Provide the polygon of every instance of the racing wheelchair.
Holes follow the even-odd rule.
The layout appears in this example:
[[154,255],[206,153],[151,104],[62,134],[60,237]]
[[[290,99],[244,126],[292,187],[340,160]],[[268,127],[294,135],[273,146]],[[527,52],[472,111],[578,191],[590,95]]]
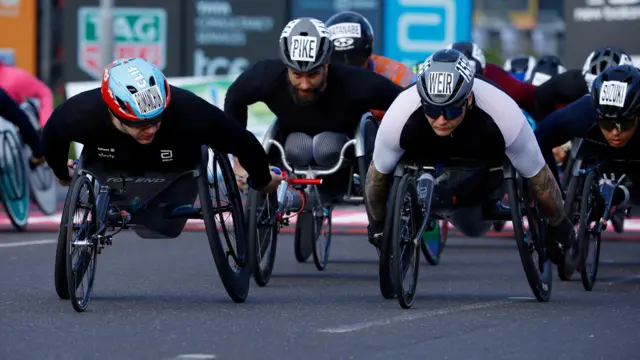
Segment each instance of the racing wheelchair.
[[[254,248],[252,243],[246,242],[241,199],[228,156],[203,145],[199,162],[193,168],[169,173],[123,173],[106,169],[95,162],[80,157],[66,198],[57,245],[54,281],[57,294],[62,299],[70,299],[75,310],[79,312],[86,311],[94,284],[97,257],[105,247],[112,244],[112,238],[123,229],[133,229],[139,237],[148,239],[175,238],[181,234],[189,218],[204,220],[205,230],[218,273],[226,291],[234,302],[244,302],[249,290]],[[198,196],[200,207],[193,204]]]
[[[609,149],[599,144],[586,139],[581,139],[576,154],[571,171],[571,176],[566,194],[565,211],[576,226],[577,239],[571,248],[572,254],[577,260],[577,267],[580,271],[581,281],[585,290],[591,291],[595,284],[598,273],[602,233],[606,230],[609,222],[616,211],[622,210],[623,214],[627,217],[629,208],[623,209],[617,208],[623,203],[628,203],[630,197],[628,189],[630,183],[625,172],[629,172],[632,168],[629,163],[637,164],[640,159],[619,159],[608,153]],[[565,278],[569,280],[576,269],[563,269]]]
[[21,231],[25,229],[28,223],[30,191],[29,190],[29,182],[27,177],[28,167],[23,151],[23,147],[16,127],[4,119],[0,118],[0,199],[7,214],[15,229]]
[[[549,301],[552,288],[552,266],[547,254],[544,242],[544,234],[546,230],[546,219],[541,216],[537,203],[528,181],[520,176],[508,160],[504,161],[502,165],[491,167],[476,160],[452,158],[433,166],[427,166],[402,159],[399,163],[393,175],[393,180],[388,199],[385,226],[383,233],[379,266],[379,282],[381,294],[387,299],[397,298],[402,308],[409,308],[414,304],[418,278],[420,259],[418,247],[424,248],[426,244],[421,238],[424,231],[432,227],[436,220],[448,220],[456,210],[455,191],[445,191],[441,193],[436,191],[440,181],[451,181],[443,179],[443,174],[470,173],[481,173],[498,179],[498,184],[482,205],[482,218],[489,223],[498,220],[512,221],[519,253],[527,280],[537,300],[543,302]],[[501,199],[506,190],[510,206],[496,206],[497,201]]]
[[[365,113],[361,117],[354,137],[343,145],[337,163],[329,169],[311,165],[305,169],[294,169],[287,161],[282,143],[283,136],[279,128],[277,118],[266,132],[262,145],[270,158],[271,164],[280,168],[285,172],[286,180],[282,182],[277,192],[272,194],[262,194],[250,189],[247,202],[247,231],[248,241],[255,244],[256,254],[254,280],[260,286],[266,286],[270,279],[275,261],[278,234],[281,228],[290,224],[288,215],[297,214],[294,242],[294,252],[297,260],[304,263],[312,253],[316,268],[320,271],[324,270],[328,263],[331,244],[332,222],[332,210],[336,204],[348,204],[359,205],[364,203],[363,189],[367,171],[373,152],[373,143],[378,125],[371,113]],[[340,196],[325,194],[317,187],[323,183],[323,177],[339,173],[347,173],[349,180]],[[353,154],[346,153],[350,147],[354,148]],[[358,184],[357,178],[363,185]]]

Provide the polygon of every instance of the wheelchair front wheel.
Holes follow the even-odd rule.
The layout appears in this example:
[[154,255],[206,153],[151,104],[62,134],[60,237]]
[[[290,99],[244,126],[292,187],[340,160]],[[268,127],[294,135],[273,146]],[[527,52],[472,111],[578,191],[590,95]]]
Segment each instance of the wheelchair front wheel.
[[[391,247],[389,262],[392,268],[391,272],[396,295],[402,308],[408,309],[414,304],[419,272],[420,256],[420,245],[423,241],[414,241],[418,236],[418,232],[423,214],[418,202],[416,183],[411,175],[405,174],[400,180],[396,190],[391,231],[382,236],[390,237],[387,241]],[[405,281],[408,277],[409,282],[405,288]]]
[[[552,287],[552,264],[548,256],[544,242],[544,232],[546,228],[546,221],[540,214],[536,201],[526,180],[519,177],[514,179],[507,179],[507,191],[511,210],[512,222],[519,253],[527,280],[537,300],[541,302],[546,302],[550,299]],[[523,219],[527,220],[528,230],[524,225]]]
[[254,280],[257,285],[262,287],[266,286],[271,277],[275,261],[279,228],[278,218],[276,213],[278,207],[276,193],[266,194],[259,193],[257,190],[250,189],[248,198],[247,209],[247,241],[255,244],[256,254],[256,262],[253,271]]
[[314,211],[314,219],[315,239],[313,249],[313,257],[315,266],[319,271],[323,271],[326,267],[328,263],[331,244],[332,230],[332,207],[327,207],[323,208],[317,207]]
[[[58,240],[58,249],[64,248],[65,256],[56,258],[56,286],[59,296],[63,299],[67,294],[75,311],[82,312],[87,309],[93,288],[99,250],[99,241],[97,236],[98,226],[96,199],[91,180],[87,176],[83,175],[76,178],[67,198],[61,223],[61,229]],[[61,287],[59,274],[64,266],[66,274],[67,293],[65,294],[57,288]],[[85,287],[84,280],[86,274],[87,282]],[[78,294],[79,287],[83,293]]]
[[[203,146],[201,155],[200,174],[198,178],[199,197],[209,244],[220,278],[227,293],[234,302],[244,302],[248,294],[255,255],[255,243],[247,241],[241,195],[236,182],[234,173],[227,155],[216,151],[210,152],[213,157],[212,168],[208,168],[208,159],[210,155],[208,147]],[[221,235],[224,237],[224,241],[228,249],[224,251]],[[209,176],[210,171],[214,174]]]
[[[601,241],[601,233],[598,229],[598,221],[602,218],[604,205],[598,186],[597,172],[591,171],[587,176],[584,182],[580,207],[580,220],[578,233],[579,247],[580,248],[579,265],[583,287],[587,291],[591,291],[595,284],[598,272],[599,264]],[[593,257],[589,256],[590,250],[593,250]],[[595,240],[595,244],[591,245],[591,240]]]

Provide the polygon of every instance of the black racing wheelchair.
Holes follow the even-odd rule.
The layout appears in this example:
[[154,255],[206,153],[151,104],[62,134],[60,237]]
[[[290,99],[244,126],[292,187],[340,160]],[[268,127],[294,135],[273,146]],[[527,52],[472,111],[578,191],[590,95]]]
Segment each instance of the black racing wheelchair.
[[[602,233],[607,229],[609,222],[616,211],[622,211],[624,216],[628,216],[629,207],[622,209],[618,207],[623,203],[628,203],[631,184],[626,174],[640,162],[634,159],[618,159],[611,153],[611,149],[587,139],[582,139],[576,153],[566,195],[565,210],[576,227],[577,239],[571,250],[573,254],[577,259],[577,268],[580,272],[582,284],[585,290],[591,291],[595,284],[598,272],[600,255]],[[569,280],[576,269],[563,269],[565,280]]]
[[[133,229],[140,238],[175,238],[181,234],[188,219],[203,219],[206,233],[218,273],[229,296],[234,302],[243,302],[248,294],[255,250],[252,242],[246,242],[242,202],[228,155],[202,146],[200,162],[192,168],[170,173],[123,173],[106,169],[96,162],[80,158],[67,195],[61,221],[56,254],[54,282],[57,294],[62,299],[70,299],[75,310],[79,312],[85,311],[88,306],[94,283],[97,257],[105,247],[112,244],[112,238],[123,229]],[[198,197],[200,206],[193,205]]]
[[[315,266],[320,271],[324,270],[329,262],[332,228],[332,211],[335,205],[344,204],[360,205],[364,203],[364,182],[373,151],[373,143],[378,125],[371,113],[365,113],[361,118],[353,138],[343,145],[337,163],[329,168],[310,166],[305,169],[294,169],[287,161],[282,143],[283,137],[276,119],[267,131],[263,141],[263,146],[270,158],[271,164],[280,168],[286,172],[286,179],[275,194],[262,194],[250,189],[246,206],[248,241],[255,244],[256,254],[254,280],[260,286],[266,286],[271,277],[275,261],[278,234],[281,228],[290,224],[289,220],[291,216],[297,215],[294,242],[294,251],[296,259],[302,263],[312,254]],[[337,193],[327,194],[322,191],[323,177],[339,175],[345,178],[344,190]],[[355,149],[349,154],[350,146]]]
[[[422,239],[423,231],[431,229],[437,220],[448,220],[456,209],[450,201],[452,194],[436,195],[441,174],[473,173],[478,171],[497,179],[498,186],[492,191],[493,195],[482,208],[482,218],[489,223],[498,220],[512,221],[519,253],[528,282],[537,300],[543,302],[549,301],[552,288],[552,265],[545,248],[544,239],[547,221],[540,213],[536,200],[528,181],[520,176],[508,160],[503,161],[502,166],[491,166],[472,159],[455,159],[451,158],[435,166],[429,166],[401,160],[393,175],[393,180],[388,199],[386,221],[382,241],[379,268],[379,282],[381,294],[387,299],[397,298],[402,308],[410,308],[415,300],[420,260],[420,248],[424,251],[425,243]],[[509,206],[496,207],[496,202],[502,198],[506,190],[508,196]]]

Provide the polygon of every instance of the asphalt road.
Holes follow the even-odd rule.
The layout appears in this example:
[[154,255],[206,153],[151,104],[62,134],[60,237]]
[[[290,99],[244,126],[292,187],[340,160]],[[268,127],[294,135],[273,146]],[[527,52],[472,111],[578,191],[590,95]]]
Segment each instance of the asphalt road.
[[2,232],[0,236],[0,359],[288,359],[580,359],[638,359],[640,324],[640,277],[639,244],[631,242],[608,242],[603,245],[601,275],[593,292],[585,292],[578,280],[566,283],[555,281],[551,303],[539,303],[532,299],[513,241],[508,239],[451,239],[440,266],[432,267],[423,262],[417,301],[411,310],[402,310],[395,300],[384,300],[379,293],[375,252],[362,236],[335,237],[332,249],[332,262],[325,272],[318,272],[312,263],[299,264],[294,260],[291,235],[281,236],[277,263],[271,283],[263,289],[253,285],[247,303],[235,304],[227,296],[218,278],[204,233],[189,232],[174,240],[142,240],[129,233],[119,236],[99,259],[94,295],[87,313],[76,313],[69,302],[57,299],[53,284],[53,270],[56,233],[50,232]]

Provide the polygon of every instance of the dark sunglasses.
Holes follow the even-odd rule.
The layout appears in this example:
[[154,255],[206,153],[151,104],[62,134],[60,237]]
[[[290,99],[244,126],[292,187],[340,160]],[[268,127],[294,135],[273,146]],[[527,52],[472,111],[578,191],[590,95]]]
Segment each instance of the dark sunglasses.
[[465,99],[462,103],[458,105],[454,104],[445,106],[436,106],[424,103],[422,103],[422,107],[423,111],[429,118],[436,119],[443,115],[446,120],[452,120],[460,116],[463,112],[468,102],[468,99]]
[[636,119],[634,118],[632,119],[599,119],[598,121],[599,127],[607,131],[611,131],[618,128],[618,131],[626,131],[631,129],[635,125]]
[[153,118],[142,120],[137,121],[133,121],[121,118],[116,115],[110,111],[111,114],[123,124],[130,128],[141,129],[148,127],[153,126],[161,122],[162,118],[162,114]]

